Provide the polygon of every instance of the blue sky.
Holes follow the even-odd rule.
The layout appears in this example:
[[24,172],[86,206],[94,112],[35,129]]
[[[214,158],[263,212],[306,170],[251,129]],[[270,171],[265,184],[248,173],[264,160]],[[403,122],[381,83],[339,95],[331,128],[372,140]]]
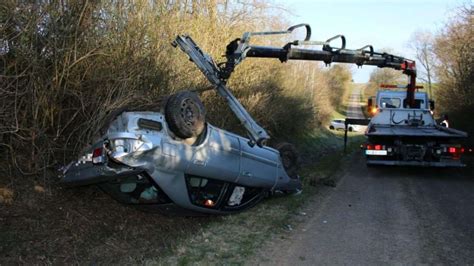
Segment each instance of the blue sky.
[[[407,48],[408,42],[413,33],[418,30],[427,30],[436,33],[448,21],[453,9],[469,1],[449,0],[355,0],[299,0],[283,1],[278,2],[287,8],[290,12],[290,20],[293,24],[304,23],[310,24],[312,28],[312,40],[325,40],[337,34],[345,35],[347,42],[346,47],[356,49],[368,44],[373,45],[376,50],[387,48],[391,49],[396,54],[414,59],[413,51]],[[373,67],[365,66],[361,69],[353,68],[353,75],[355,82],[367,82]]]

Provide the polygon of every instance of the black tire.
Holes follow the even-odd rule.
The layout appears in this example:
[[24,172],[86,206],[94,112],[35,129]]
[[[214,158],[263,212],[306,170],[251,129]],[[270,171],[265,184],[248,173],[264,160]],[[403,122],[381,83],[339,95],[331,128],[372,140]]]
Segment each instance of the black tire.
[[330,130],[334,130],[335,129],[334,126],[330,125],[329,128]]
[[298,177],[297,170],[298,172],[299,164],[299,155],[294,145],[293,145],[289,143],[284,142],[277,144],[275,147],[280,153],[281,160],[284,168],[290,178],[297,179]]
[[169,97],[165,107],[165,116],[169,129],[178,137],[184,139],[195,137],[199,136],[203,131],[205,126],[205,109],[201,101],[196,93],[188,91],[183,91]]
[[349,132],[352,132],[354,130],[352,129],[354,128],[350,127],[348,129]]

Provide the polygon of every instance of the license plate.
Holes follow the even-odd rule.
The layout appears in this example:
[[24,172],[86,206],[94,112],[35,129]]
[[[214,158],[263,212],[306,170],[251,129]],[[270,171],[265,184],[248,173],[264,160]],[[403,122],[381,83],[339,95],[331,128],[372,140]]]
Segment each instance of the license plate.
[[387,155],[387,151],[385,150],[366,150],[366,155],[374,155],[383,156]]

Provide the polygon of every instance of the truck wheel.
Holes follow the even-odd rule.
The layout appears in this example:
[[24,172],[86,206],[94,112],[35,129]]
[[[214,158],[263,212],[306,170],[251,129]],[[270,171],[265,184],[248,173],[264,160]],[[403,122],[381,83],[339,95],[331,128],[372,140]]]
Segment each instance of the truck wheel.
[[275,148],[279,151],[282,163],[285,170],[290,178],[297,179],[298,177],[297,171],[299,166],[299,155],[294,145],[293,145],[289,143],[283,142],[276,145]]
[[350,127],[348,129],[349,132],[352,132],[354,130],[352,129],[354,128]]
[[173,133],[180,138],[186,139],[199,136],[204,129],[205,123],[205,110],[201,101],[196,93],[188,91],[183,91],[170,96],[165,107],[165,116],[168,126]]
[[329,128],[330,130],[334,130],[335,129],[334,126],[330,125],[332,126],[329,126]]

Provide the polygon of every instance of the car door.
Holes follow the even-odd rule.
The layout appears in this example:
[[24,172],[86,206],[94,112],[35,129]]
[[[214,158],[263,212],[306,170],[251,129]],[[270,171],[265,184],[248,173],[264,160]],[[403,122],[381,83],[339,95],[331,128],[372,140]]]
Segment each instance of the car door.
[[260,147],[256,146],[251,147],[244,139],[240,139],[241,143],[241,164],[239,176],[237,182],[240,184],[253,187],[272,187],[276,182],[278,174],[279,154],[277,151],[268,147]]
[[192,158],[186,170],[186,174],[217,179],[222,181],[235,182],[239,174],[240,158],[240,143],[238,137],[231,133],[219,129],[212,126],[208,126],[208,137],[201,145],[192,148],[194,149]]

